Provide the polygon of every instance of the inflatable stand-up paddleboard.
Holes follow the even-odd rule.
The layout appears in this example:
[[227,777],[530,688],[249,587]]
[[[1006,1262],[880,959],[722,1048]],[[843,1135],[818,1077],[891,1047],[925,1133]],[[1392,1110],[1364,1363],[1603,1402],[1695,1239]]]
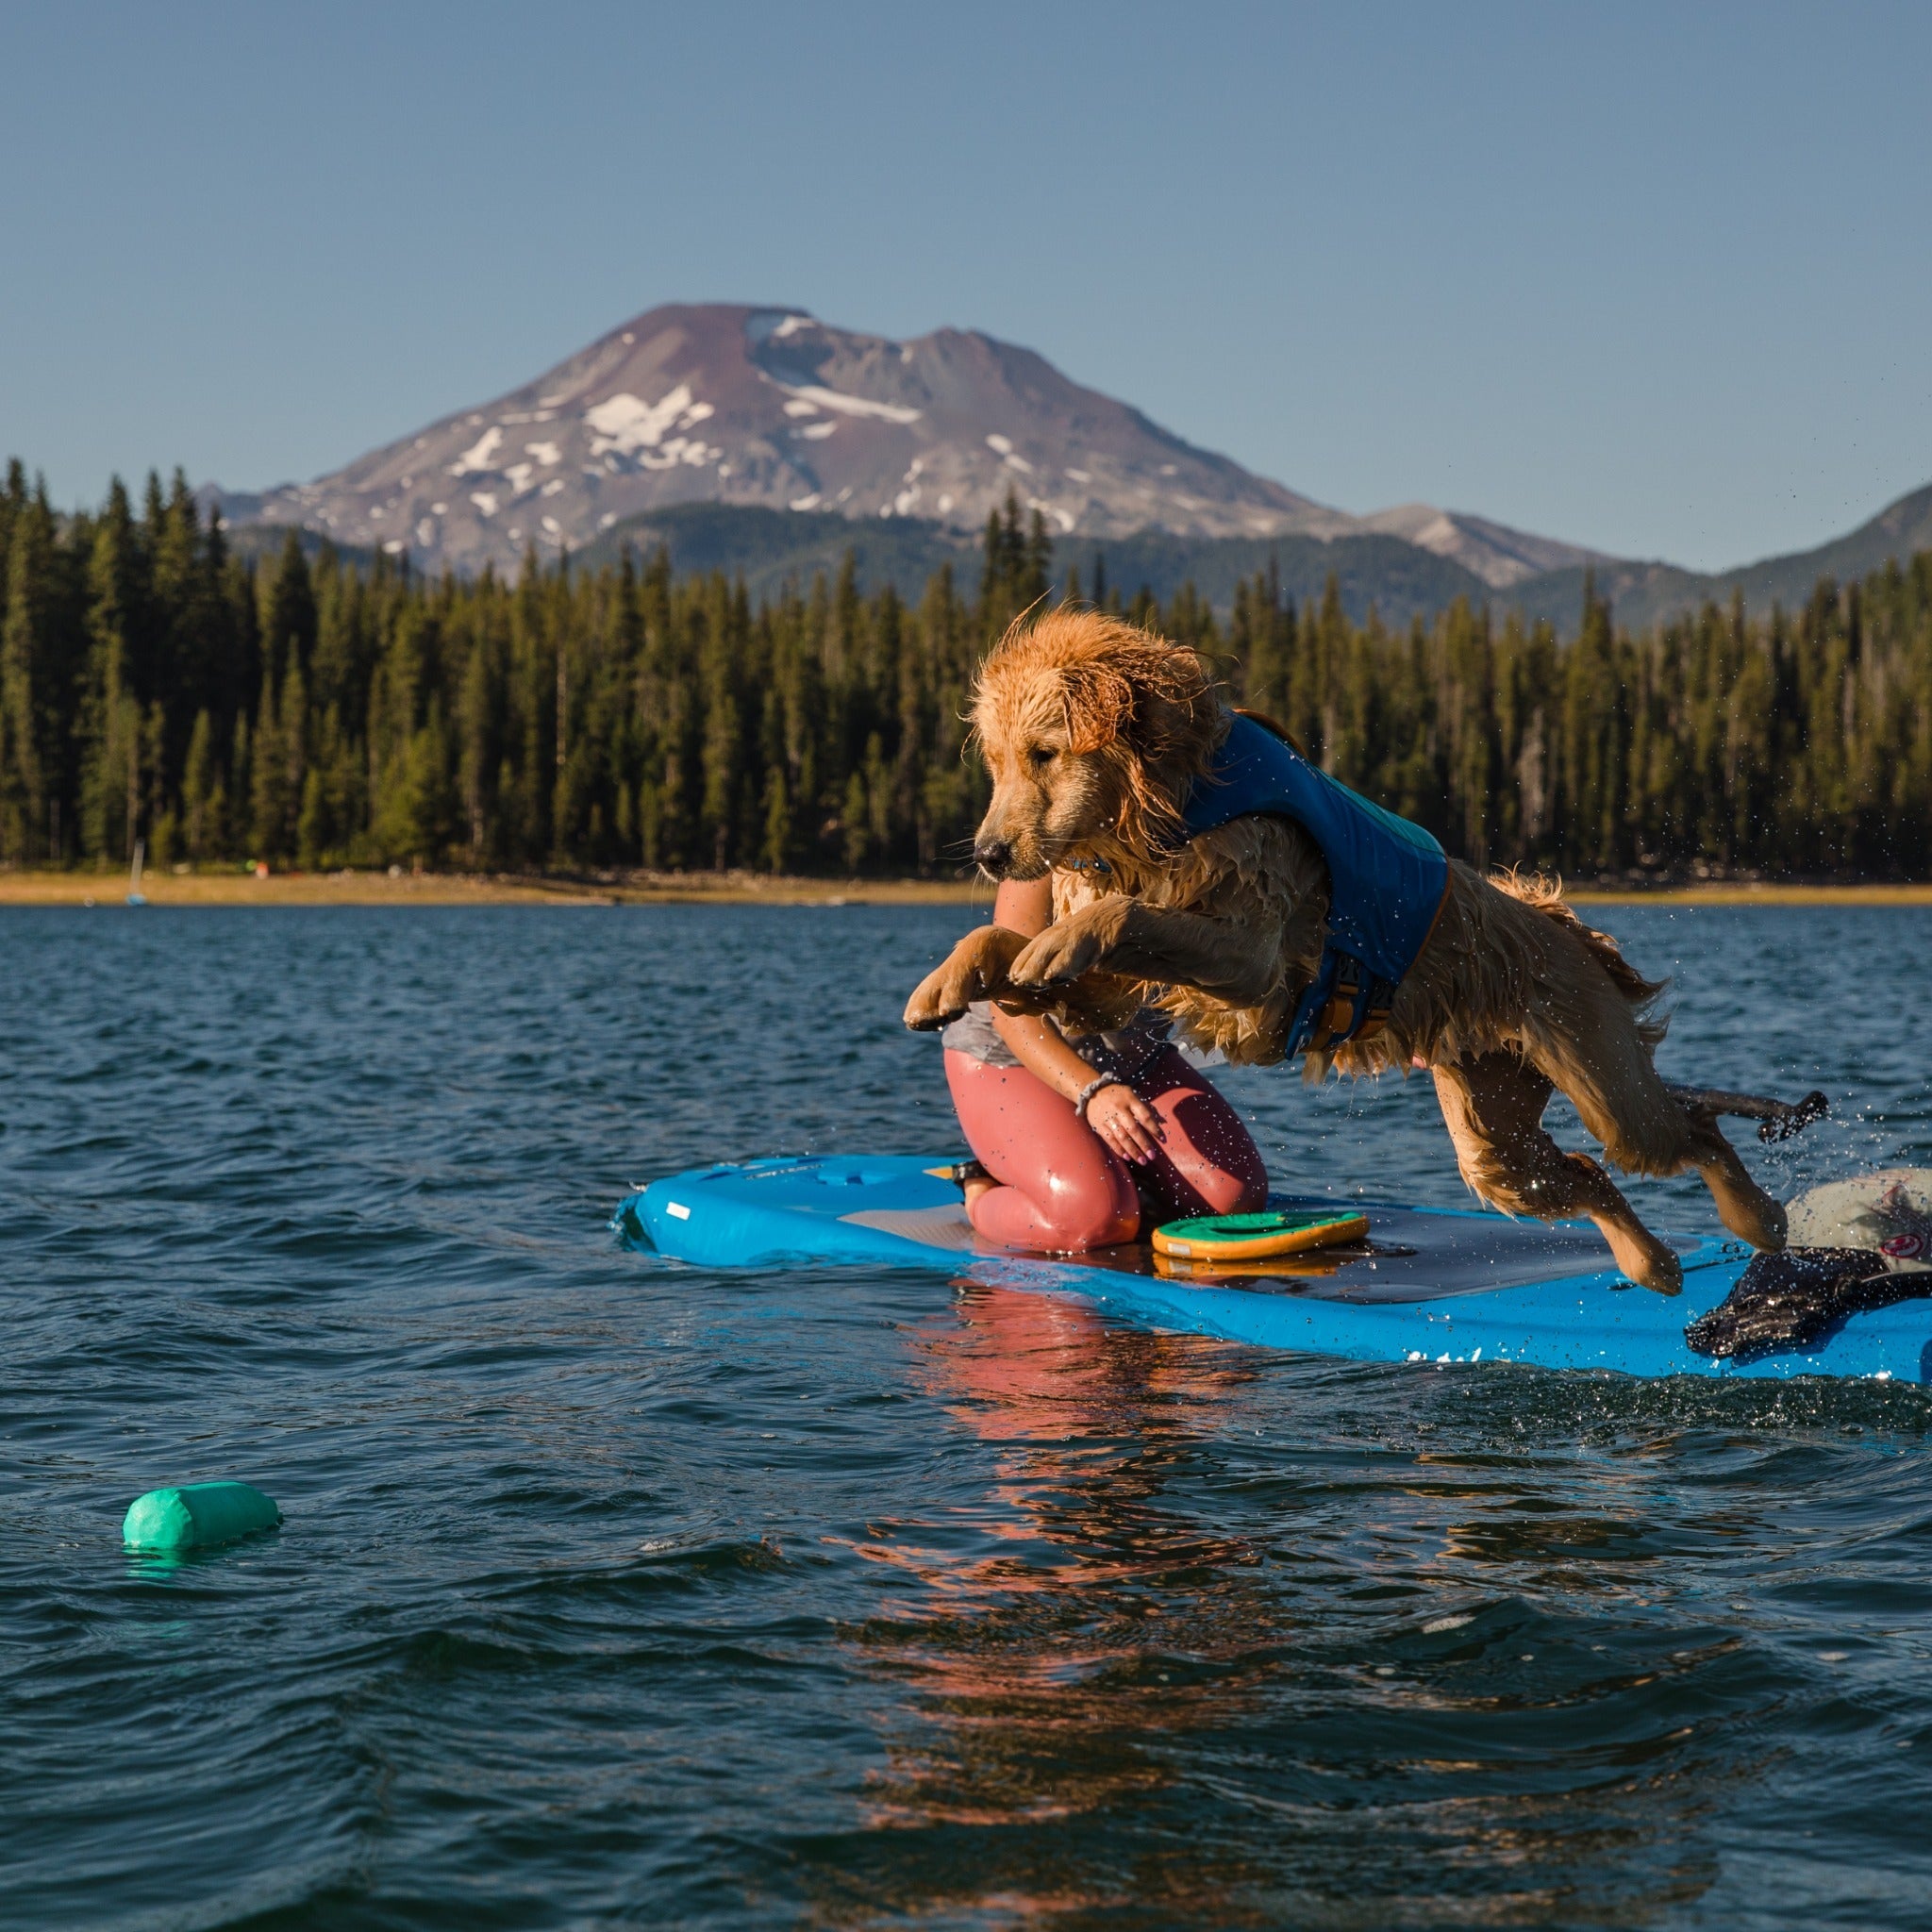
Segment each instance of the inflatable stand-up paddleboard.
[[[1119,1315],[1165,1329],[1336,1357],[1408,1363],[1512,1362],[1655,1376],[1688,1374],[1785,1378],[1812,1374],[1932,1381],[1932,1298],[1859,1307],[1805,1341],[1756,1356],[1712,1357],[1687,1344],[1685,1327],[1724,1304],[1752,1257],[1741,1243],[1705,1236],[1669,1237],[1684,1267],[1684,1292],[1668,1298],[1624,1283],[1593,1226],[1520,1222],[1489,1212],[1349,1202],[1345,1211],[1367,1215],[1367,1238],[1274,1257],[1227,1261],[1157,1255],[1141,1244],[1074,1256],[1022,1256],[986,1244],[969,1225],[958,1186],[940,1174],[955,1155],[774,1158],[693,1170],[654,1182],[622,1201],[611,1225],[628,1241],[685,1262],[714,1268],[839,1263],[940,1268],[960,1277],[1079,1295]],[[1279,1211],[1333,1217],[1335,1202],[1282,1197],[1270,1202]]]

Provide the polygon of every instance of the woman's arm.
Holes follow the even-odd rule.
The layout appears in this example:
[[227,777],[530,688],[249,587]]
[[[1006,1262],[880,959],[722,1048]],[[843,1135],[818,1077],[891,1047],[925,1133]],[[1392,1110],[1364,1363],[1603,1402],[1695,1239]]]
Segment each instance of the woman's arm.
[[[1026,1069],[1068,1101],[1075,1102],[1095,1077],[1092,1068],[1069,1045],[1058,1029],[1042,1017],[1007,1013],[995,1004],[991,1016],[996,1032]],[[1112,1151],[1130,1162],[1144,1163],[1154,1158],[1163,1130],[1155,1112],[1122,1081],[1104,1085],[1089,1101],[1086,1121]],[[1032,939],[1054,923],[1050,876],[1036,880],[1001,882],[992,913],[996,924]]]

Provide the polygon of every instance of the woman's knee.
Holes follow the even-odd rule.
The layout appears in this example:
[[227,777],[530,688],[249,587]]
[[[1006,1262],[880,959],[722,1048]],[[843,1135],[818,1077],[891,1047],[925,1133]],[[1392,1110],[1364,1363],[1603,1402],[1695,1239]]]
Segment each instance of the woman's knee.
[[968,1212],[975,1230],[1004,1245],[1062,1251],[1082,1251],[1133,1241],[1139,1232],[1140,1206],[1133,1185],[1112,1176],[1095,1176],[1079,1185],[1057,1185],[1039,1191],[1008,1184],[980,1196]]
[[1075,1177],[1050,1179],[1040,1216],[1053,1229],[1053,1245],[1072,1249],[1087,1249],[1133,1241],[1138,1236],[1141,1212],[1138,1192],[1120,1163],[1102,1156]]
[[1266,1207],[1268,1189],[1266,1176],[1257,1159],[1252,1162],[1216,1164],[1190,1174],[1191,1181],[1212,1214],[1255,1213]]
[[1223,1095],[1196,1076],[1185,1091],[1170,1091],[1154,1103],[1168,1126],[1168,1154],[1176,1171],[1210,1213],[1256,1212],[1266,1205],[1268,1185],[1265,1164],[1242,1120]]

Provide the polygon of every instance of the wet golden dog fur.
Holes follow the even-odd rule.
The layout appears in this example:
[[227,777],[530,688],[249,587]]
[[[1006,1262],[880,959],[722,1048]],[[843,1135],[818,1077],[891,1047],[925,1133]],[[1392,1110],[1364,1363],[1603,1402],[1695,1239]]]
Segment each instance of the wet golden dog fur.
[[[937,1027],[982,997],[1019,1010],[1052,1011],[1074,1032],[1116,1025],[1146,999],[1172,1015],[1182,1037],[1238,1064],[1279,1061],[1299,999],[1320,967],[1328,901],[1327,867],[1313,839],[1292,820],[1254,815],[1184,841],[1179,808],[1226,734],[1232,714],[1199,655],[1105,614],[1067,608],[1015,625],[980,669],[972,723],[994,786],[974,855],[994,877],[1053,877],[1056,923],[1032,941],[991,925],[967,937],[908,1002],[908,1024]],[[1593,1219],[1630,1279],[1674,1292],[1680,1267],[1595,1161],[1559,1150],[1540,1124],[1553,1088],[1566,1093],[1613,1165],[1654,1176],[1699,1169],[1727,1226],[1760,1248],[1783,1244],[1783,1209],[1758,1190],[1709,1115],[1689,1112],[1654,1070],[1658,986],[1634,971],[1609,938],[1585,927],[1546,877],[1479,872],[1452,859],[1448,898],[1380,1033],[1309,1058],[1308,1076],[1407,1072],[1417,1060],[1431,1068],[1463,1176],[1480,1197],[1509,1213]]]

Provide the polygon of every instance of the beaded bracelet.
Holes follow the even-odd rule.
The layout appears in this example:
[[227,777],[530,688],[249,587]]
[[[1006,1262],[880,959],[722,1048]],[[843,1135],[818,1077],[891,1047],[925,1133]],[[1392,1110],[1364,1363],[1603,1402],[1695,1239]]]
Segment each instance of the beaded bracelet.
[[1088,1084],[1080,1092],[1074,1104],[1075,1118],[1086,1123],[1090,1103],[1104,1088],[1120,1083],[1115,1076],[1102,1075]]

